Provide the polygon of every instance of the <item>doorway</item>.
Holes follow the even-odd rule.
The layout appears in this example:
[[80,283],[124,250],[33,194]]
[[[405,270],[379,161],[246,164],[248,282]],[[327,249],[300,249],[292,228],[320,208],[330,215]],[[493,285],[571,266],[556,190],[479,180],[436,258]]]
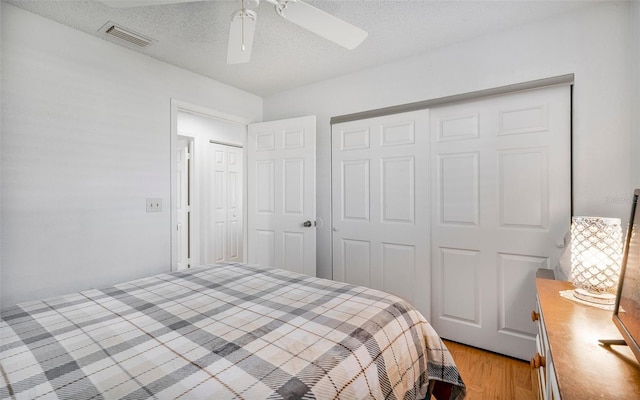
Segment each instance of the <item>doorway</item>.
[[[180,136],[193,139],[191,200],[190,205],[191,267],[219,261],[247,262],[299,271],[316,276],[315,231],[315,146],[316,118],[309,116],[251,124],[250,120],[171,99],[171,160],[172,170],[171,211],[172,271],[178,269],[178,192],[178,174],[176,148]],[[237,174],[234,180],[235,206],[227,212],[227,232],[231,220],[234,238],[225,244],[216,239],[216,220],[215,196],[228,197],[230,190],[224,195],[212,189],[221,184],[211,176],[216,170],[213,165],[214,143],[239,149],[234,156],[240,168],[230,172]],[[220,256],[229,245],[226,261]],[[272,237],[273,241],[257,240]],[[273,168],[262,168],[269,163]],[[271,195],[266,197],[264,188]]]
[[[171,197],[171,235],[172,249],[171,270],[176,271],[222,261],[243,262],[246,258],[245,251],[246,213],[243,196],[246,191],[246,185],[244,177],[244,150],[248,120],[190,104],[172,100],[171,117],[172,122],[171,145],[172,184]],[[221,203],[217,200],[222,196],[226,198],[230,195],[226,185],[222,186],[216,179],[216,175],[214,143],[226,145],[235,149],[234,155],[230,157],[236,165],[227,172],[233,176],[233,197]],[[216,228],[220,229],[219,218],[219,206],[233,203],[233,210],[228,212],[233,226],[233,241],[228,240],[227,234],[218,237]],[[224,182],[228,182],[230,177],[226,176]],[[217,193],[222,189],[227,193]],[[232,241],[233,249],[228,247]],[[219,252],[221,248],[226,250]]]

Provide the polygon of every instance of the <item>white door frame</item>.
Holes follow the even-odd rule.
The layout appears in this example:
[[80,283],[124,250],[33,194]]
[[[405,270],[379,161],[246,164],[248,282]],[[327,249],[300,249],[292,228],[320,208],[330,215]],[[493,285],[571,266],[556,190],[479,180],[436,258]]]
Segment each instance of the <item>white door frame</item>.
[[[247,191],[246,174],[246,141],[247,143],[246,128],[252,121],[244,117],[226,113],[213,109],[171,98],[170,101],[170,163],[171,167],[170,176],[170,224],[171,240],[170,259],[171,271],[176,271],[177,265],[177,249],[178,237],[176,229],[177,223],[177,214],[176,205],[178,193],[178,189],[176,183],[177,176],[176,165],[176,157],[174,149],[177,144],[178,136],[177,118],[179,112],[186,112],[200,115],[244,126],[246,131],[243,140],[244,171],[243,176],[243,213],[247,216],[246,195]],[[247,259],[246,247],[247,219],[246,217],[243,222],[243,259]],[[199,216],[192,213],[192,220],[199,218]]]

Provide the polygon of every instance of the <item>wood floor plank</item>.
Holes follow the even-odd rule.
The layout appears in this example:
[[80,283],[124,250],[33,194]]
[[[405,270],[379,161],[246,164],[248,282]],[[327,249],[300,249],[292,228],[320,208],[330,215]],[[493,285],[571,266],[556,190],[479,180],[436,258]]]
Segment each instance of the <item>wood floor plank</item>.
[[537,375],[527,362],[458,343],[445,340],[445,344],[451,353],[457,365],[461,375],[467,387],[467,400],[537,400]]

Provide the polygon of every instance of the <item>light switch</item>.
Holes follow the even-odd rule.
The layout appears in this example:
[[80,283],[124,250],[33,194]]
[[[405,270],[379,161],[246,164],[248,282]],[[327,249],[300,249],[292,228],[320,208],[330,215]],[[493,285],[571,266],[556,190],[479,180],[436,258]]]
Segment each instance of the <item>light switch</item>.
[[146,211],[149,212],[161,212],[162,210],[162,199],[160,198],[147,198],[146,201]]

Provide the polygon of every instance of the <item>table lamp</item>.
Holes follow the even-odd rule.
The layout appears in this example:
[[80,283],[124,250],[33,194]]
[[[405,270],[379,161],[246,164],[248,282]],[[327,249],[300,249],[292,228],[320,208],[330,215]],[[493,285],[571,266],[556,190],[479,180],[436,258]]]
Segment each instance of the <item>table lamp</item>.
[[571,278],[575,287],[574,296],[579,299],[592,303],[605,304],[614,304],[618,282],[622,255],[622,239],[621,220],[617,218],[585,217],[572,217],[571,234]]

